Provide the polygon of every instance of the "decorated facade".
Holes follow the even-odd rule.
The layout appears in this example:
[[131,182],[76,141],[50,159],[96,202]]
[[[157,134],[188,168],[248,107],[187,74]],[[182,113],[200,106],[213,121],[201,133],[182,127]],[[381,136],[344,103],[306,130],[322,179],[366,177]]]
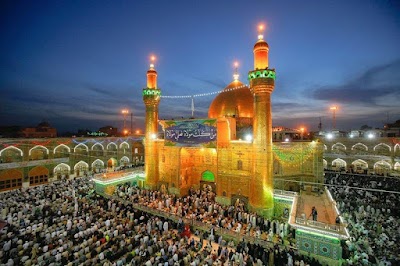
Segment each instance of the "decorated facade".
[[[186,195],[190,188],[210,189],[216,192],[218,203],[229,204],[241,201],[251,209],[267,216],[273,216],[274,199],[273,201],[274,176],[278,175],[281,179],[294,179],[322,183],[323,170],[322,163],[322,145],[317,142],[272,142],[272,127],[271,94],[275,87],[275,69],[270,68],[268,58],[269,46],[261,34],[253,48],[254,58],[254,70],[249,71],[248,78],[250,85],[248,86],[239,81],[237,72],[234,76],[234,81],[218,94],[209,107],[208,118],[183,120],[158,120],[158,107],[163,96],[157,84],[157,74],[153,62],[147,72],[147,86],[143,91],[143,98],[146,110],[145,167],[146,178],[145,185],[151,189],[167,190],[178,195]],[[164,139],[158,139],[157,135],[159,123],[164,131]]]
[[87,138],[86,139],[76,138],[28,139],[0,139],[0,191],[45,184],[53,180],[75,176],[83,176],[90,173],[96,173],[107,170],[112,171],[119,167],[127,165],[139,165],[143,164],[144,158],[144,147],[141,138]]
[[372,138],[366,137],[343,137],[333,138],[324,138],[320,141],[324,143],[324,157],[323,164],[325,169],[337,171],[346,171],[361,174],[367,174],[374,173],[380,175],[395,175],[400,176],[400,138],[392,137],[376,137]]

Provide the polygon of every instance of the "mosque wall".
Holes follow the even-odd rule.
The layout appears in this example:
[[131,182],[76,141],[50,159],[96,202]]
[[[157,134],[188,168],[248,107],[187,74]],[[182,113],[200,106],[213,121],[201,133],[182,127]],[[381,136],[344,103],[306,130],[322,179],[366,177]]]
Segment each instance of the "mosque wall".
[[371,173],[387,175],[389,174],[400,175],[400,139],[396,138],[375,138],[371,139],[365,138],[355,138],[342,137],[333,139],[321,138],[320,141],[323,142],[324,150],[324,167],[329,170],[346,171],[363,174],[364,173]]
[[50,139],[0,139],[0,190],[7,190],[22,187],[27,187],[46,183],[63,176],[81,176],[92,171],[97,172],[106,168],[122,166],[126,164],[142,164],[144,157],[144,148],[141,140],[132,138],[54,138]]
[[218,168],[217,191],[217,195],[230,198],[233,195],[241,195],[245,197],[250,197],[250,185],[252,170],[252,146],[250,142],[231,141],[228,147],[218,148]]

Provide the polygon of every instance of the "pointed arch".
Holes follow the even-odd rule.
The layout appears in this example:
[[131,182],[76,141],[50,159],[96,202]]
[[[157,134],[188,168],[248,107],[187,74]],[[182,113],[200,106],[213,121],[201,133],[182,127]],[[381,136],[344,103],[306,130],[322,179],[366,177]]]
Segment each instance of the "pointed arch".
[[388,144],[384,143],[380,143],[376,145],[373,149],[375,152],[376,150],[376,148],[382,146],[383,146],[389,149],[390,152],[391,150],[391,148]]
[[215,182],[215,177],[214,173],[208,170],[207,170],[203,172],[201,176],[201,180],[203,181],[210,182]]
[[35,146],[29,150],[28,154],[30,157],[32,150],[39,148],[41,148],[45,149],[47,154],[49,154],[49,149],[41,145],[37,145]]
[[53,172],[55,173],[59,171],[60,170],[62,169],[60,168],[67,168],[69,173],[71,169],[71,168],[68,164],[62,163],[59,164],[54,167],[54,168]]
[[327,160],[323,159],[323,168],[326,169],[328,168],[328,165]]
[[390,164],[390,163],[387,162],[383,160],[381,160],[377,162],[374,165],[374,169],[379,168],[381,168],[383,166],[384,168],[388,168],[390,169],[392,168]]
[[82,165],[87,168],[89,167],[88,163],[87,163],[84,161],[79,161],[79,162],[75,164],[74,169],[75,170],[81,165]]
[[129,163],[130,161],[128,157],[127,156],[123,156],[120,160],[120,162],[124,162]]
[[96,159],[96,160],[92,162],[91,166],[92,166],[93,169],[94,165],[96,165],[96,163],[100,163],[104,168],[104,162],[102,160],[98,159]]
[[97,142],[91,147],[92,152],[93,150],[93,148],[98,145],[99,146],[101,147],[104,152],[104,147],[101,143]]
[[3,151],[7,150],[12,149],[16,150],[20,152],[21,156],[23,156],[23,151],[20,149],[12,145],[10,146],[9,146],[5,148],[0,151],[0,156],[2,155]]
[[368,163],[365,161],[361,159],[357,159],[355,160],[351,163],[352,165],[357,167],[358,166],[359,166],[365,169],[366,168],[368,168]]
[[64,147],[68,150],[69,154],[71,151],[70,147],[66,146],[68,145],[62,144],[60,144],[54,148],[53,153],[54,154],[55,154],[57,149],[61,147]]
[[339,168],[343,167],[345,168],[347,167],[347,163],[342,159],[338,158],[332,161],[332,166],[338,168],[339,166]]
[[30,181],[30,185],[37,185],[41,184],[48,183],[49,174],[49,170],[45,167],[40,165],[33,168],[28,172],[28,176]]
[[4,191],[21,188],[22,186],[23,174],[21,171],[14,169],[10,169],[4,171],[0,173],[0,180],[3,182],[0,182],[0,191]]
[[328,150],[327,146],[328,145],[324,144],[324,150]]
[[394,151],[395,153],[398,149],[400,152],[400,145],[398,142],[394,147]]
[[129,143],[128,143],[125,141],[123,141],[120,145],[120,146],[118,147],[123,148],[123,144],[126,145],[127,145],[128,150],[130,147]]
[[109,150],[110,148],[110,146],[114,146],[116,151],[118,148],[117,144],[113,142],[111,142],[107,144],[106,149]]
[[334,144],[333,144],[331,148],[333,151],[335,148],[339,148],[340,147],[344,149],[345,150],[346,150],[346,146],[342,143],[338,142]]
[[361,143],[358,143],[354,144],[351,148],[351,150],[353,150],[358,147],[362,147],[366,150],[364,151],[368,151],[368,148],[365,144]]
[[116,167],[118,166],[118,162],[115,158],[111,157],[107,162],[107,167],[110,168]]
[[84,146],[85,147],[87,152],[89,151],[89,150],[88,146],[83,143],[79,143],[78,145],[74,147],[74,153],[75,153],[77,148],[80,146]]

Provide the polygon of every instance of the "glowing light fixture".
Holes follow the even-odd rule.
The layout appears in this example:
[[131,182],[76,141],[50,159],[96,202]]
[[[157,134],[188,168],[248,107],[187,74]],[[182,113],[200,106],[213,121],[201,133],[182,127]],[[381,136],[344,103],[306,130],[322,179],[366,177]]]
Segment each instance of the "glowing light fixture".
[[238,68],[239,64],[236,60],[234,63],[235,70],[233,76],[234,81],[238,81],[239,79]]
[[334,130],[336,127],[336,112],[338,109],[338,107],[337,106],[334,106],[330,107],[330,110],[334,111],[333,112],[333,119],[332,121],[333,123],[332,126]]
[[370,139],[374,138],[374,134],[370,133],[368,135],[369,140]]
[[252,136],[253,135],[249,134],[245,136],[246,141],[250,141],[248,142],[252,141]]
[[151,139],[157,139],[157,134],[153,133],[151,135]]
[[333,134],[331,133],[329,133],[326,135],[327,139],[332,139],[333,138]]
[[285,138],[284,142],[285,140],[285,142],[289,142],[289,138]]
[[150,68],[153,69],[154,68],[154,64],[156,60],[156,57],[153,55],[150,56],[150,60],[151,64],[150,62]]
[[263,24],[260,24],[258,27],[258,39],[261,40],[263,39],[263,34],[265,27]]

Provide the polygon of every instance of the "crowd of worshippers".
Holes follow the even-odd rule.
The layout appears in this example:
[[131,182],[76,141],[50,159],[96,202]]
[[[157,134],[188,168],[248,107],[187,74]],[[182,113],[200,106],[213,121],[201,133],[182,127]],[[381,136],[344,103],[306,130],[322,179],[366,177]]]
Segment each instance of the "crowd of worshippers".
[[233,205],[225,206],[220,204],[215,201],[215,193],[210,190],[190,189],[187,196],[179,197],[173,194],[169,194],[165,192],[140,189],[127,184],[118,186],[115,194],[121,198],[155,209],[169,213],[191,220],[195,220],[229,230],[237,233],[251,236],[272,242],[284,244],[284,239],[290,234],[290,239],[293,238],[294,230],[289,230],[289,226],[287,221],[271,220],[258,215],[253,212],[246,211],[245,204],[239,200]]
[[1,217],[9,223],[0,231],[0,264],[9,266],[20,265],[142,265],[150,266],[189,265],[270,265],[271,257],[275,260],[273,265],[321,265],[316,261],[303,256],[291,249],[282,248],[277,245],[268,249],[242,241],[236,246],[231,242],[223,241],[213,244],[208,236],[211,232],[199,233],[200,238],[190,237],[182,237],[176,229],[178,226],[171,221],[135,209],[132,204],[117,200],[108,200],[95,193],[90,178],[82,178],[15,190],[0,194]]
[[333,173],[325,173],[325,181],[332,195],[336,202],[345,223],[348,223],[348,228],[351,238],[346,243],[344,251],[344,256],[348,265],[400,265],[400,258],[399,254],[400,246],[399,242],[400,238],[400,198],[398,193],[400,190],[400,179],[394,178],[377,176]]

